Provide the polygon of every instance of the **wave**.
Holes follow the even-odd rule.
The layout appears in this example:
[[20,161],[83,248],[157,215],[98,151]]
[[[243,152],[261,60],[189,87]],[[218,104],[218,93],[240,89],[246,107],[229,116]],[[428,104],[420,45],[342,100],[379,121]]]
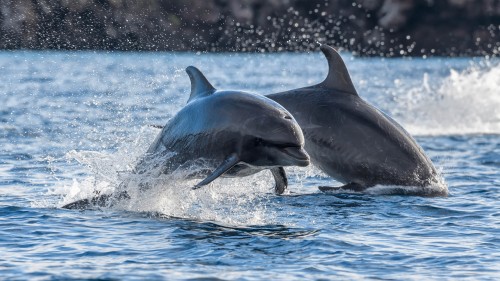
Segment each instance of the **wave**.
[[500,64],[494,65],[489,64],[485,67],[474,65],[463,71],[451,69],[448,76],[437,82],[432,80],[428,73],[423,74],[421,85],[410,89],[399,89],[396,98],[397,106],[402,112],[398,118],[413,135],[450,135],[473,134],[500,134]]

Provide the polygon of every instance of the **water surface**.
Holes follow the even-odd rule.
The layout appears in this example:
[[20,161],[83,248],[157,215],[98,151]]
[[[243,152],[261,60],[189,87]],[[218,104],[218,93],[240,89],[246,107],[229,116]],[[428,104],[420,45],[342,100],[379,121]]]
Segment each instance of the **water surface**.
[[91,278],[136,280],[209,278],[263,280],[322,279],[500,279],[500,209],[498,192],[500,185],[500,68],[498,60],[468,59],[389,59],[356,58],[343,54],[360,95],[402,123],[416,138],[441,172],[449,191],[449,197],[430,198],[385,195],[392,187],[379,186],[364,194],[322,194],[316,186],[339,184],[314,168],[288,168],[291,194],[275,197],[270,173],[265,172],[242,179],[222,179],[203,189],[191,191],[192,182],[166,181],[162,189],[141,194],[140,199],[116,207],[90,211],[64,210],[60,205],[91,195],[94,190],[111,191],[124,171],[130,170],[159,131],[150,125],[162,125],[186,103],[190,91],[189,80],[183,69],[189,65],[198,66],[218,89],[239,89],[265,94],[313,84],[325,79],[327,63],[319,53],[299,54],[93,53],[88,52],[0,52],[0,277],[7,279],[50,279]]

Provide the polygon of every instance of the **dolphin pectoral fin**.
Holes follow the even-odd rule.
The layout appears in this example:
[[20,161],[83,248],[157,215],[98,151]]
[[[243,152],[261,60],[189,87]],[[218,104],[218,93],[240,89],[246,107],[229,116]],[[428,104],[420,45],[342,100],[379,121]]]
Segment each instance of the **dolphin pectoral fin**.
[[88,199],[82,199],[62,206],[62,208],[67,209],[76,209],[81,210],[90,209],[93,207],[111,207],[117,202],[124,199],[129,199],[131,198],[125,190],[117,194],[107,194],[101,195]]
[[318,189],[322,192],[326,192],[324,193],[330,192],[341,191],[342,189],[341,187],[337,187],[323,186],[319,186]]
[[278,167],[270,169],[270,170],[275,180],[275,194],[279,195],[283,194],[286,189],[287,189],[288,183],[287,177],[285,171],[283,167]]
[[356,183],[349,183],[347,184],[342,186],[336,187],[323,186],[319,186],[318,189],[323,192],[342,191],[351,191],[360,192],[364,191],[367,187]]
[[240,161],[238,156],[236,154],[232,154],[224,160],[220,166],[215,169],[212,173],[199,183],[193,187],[193,189],[197,189],[212,182],[212,181],[221,176],[226,172],[233,167]]

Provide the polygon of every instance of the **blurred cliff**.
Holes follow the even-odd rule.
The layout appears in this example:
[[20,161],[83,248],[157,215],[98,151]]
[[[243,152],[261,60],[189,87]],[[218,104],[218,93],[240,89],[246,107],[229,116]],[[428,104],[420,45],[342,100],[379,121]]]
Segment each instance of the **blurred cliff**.
[[500,54],[500,0],[360,0],[354,1],[332,0],[124,0],[0,0],[0,49],[75,49],[229,51],[301,51],[317,49],[317,42],[326,43],[349,50],[361,55],[383,56],[462,55],[482,55],[494,56]]

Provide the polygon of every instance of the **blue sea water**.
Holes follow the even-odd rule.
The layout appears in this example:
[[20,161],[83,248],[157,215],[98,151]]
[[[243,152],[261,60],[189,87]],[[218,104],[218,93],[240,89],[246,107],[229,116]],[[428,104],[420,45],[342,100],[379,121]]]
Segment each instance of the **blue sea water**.
[[194,191],[189,188],[193,183],[171,178],[162,183],[162,188],[139,195],[137,200],[111,208],[83,211],[61,209],[63,204],[92,195],[95,190],[110,191],[148,146],[159,131],[151,125],[162,125],[185,104],[190,91],[189,80],[183,69],[189,65],[198,66],[218,89],[239,89],[265,94],[318,83],[326,76],[327,63],[320,53],[296,54],[235,54],[44,52],[0,52],[0,280],[57,280],[80,279],[166,280],[181,279],[231,280],[358,279],[403,279],[408,280],[449,279],[500,280],[500,61],[465,58],[401,59],[356,58],[343,54],[355,84],[361,96],[392,116],[413,134],[441,172],[450,196],[435,198],[387,195],[393,187],[376,186],[365,194],[353,193],[322,194],[317,186],[338,184],[315,168],[288,168],[291,192],[284,196],[274,196],[270,174],[265,172],[242,179],[220,179],[210,186]]

